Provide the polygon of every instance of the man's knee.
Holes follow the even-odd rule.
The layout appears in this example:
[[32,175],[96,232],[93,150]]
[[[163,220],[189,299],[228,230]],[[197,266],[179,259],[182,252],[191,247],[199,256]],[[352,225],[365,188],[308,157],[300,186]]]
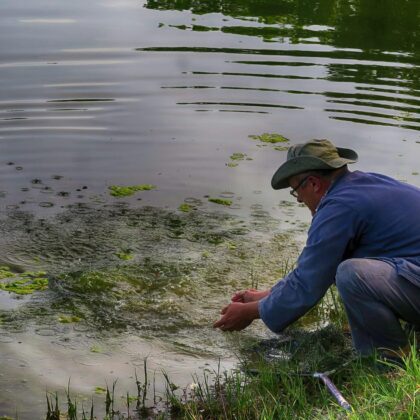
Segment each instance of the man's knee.
[[362,259],[355,259],[347,259],[338,265],[336,276],[336,284],[337,288],[342,296],[349,292],[354,290],[360,282],[360,281],[363,276],[366,266],[366,260]]

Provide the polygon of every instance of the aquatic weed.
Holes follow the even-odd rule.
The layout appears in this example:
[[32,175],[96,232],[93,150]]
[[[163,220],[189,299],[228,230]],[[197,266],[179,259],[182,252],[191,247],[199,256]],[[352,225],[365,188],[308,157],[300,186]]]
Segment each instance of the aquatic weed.
[[185,212],[189,212],[195,208],[195,207],[187,203],[183,203],[177,208],[181,211],[187,213]]
[[274,133],[264,133],[260,135],[249,135],[248,137],[254,140],[258,140],[264,143],[276,144],[277,143],[286,143],[290,141],[289,139],[280,134]]
[[29,275],[22,278],[8,282],[0,282],[0,290],[11,292],[20,295],[26,295],[34,293],[36,291],[42,291],[48,289],[48,278],[40,277],[31,278]]
[[227,199],[215,198],[208,198],[208,201],[214,203],[221,205],[227,206],[231,206],[232,204],[232,200]]
[[244,160],[247,156],[246,154],[242,153],[241,153],[235,152],[237,153],[233,153],[230,157],[231,160],[239,161]]
[[67,315],[61,315],[58,320],[59,320],[60,323],[76,323],[81,321],[81,318],[77,316]]
[[128,261],[134,258],[134,256],[131,252],[131,250],[127,249],[129,250],[123,250],[114,254],[120,259],[126,261]]
[[141,185],[125,186],[116,186],[118,185],[109,186],[110,194],[111,195],[115,197],[125,197],[130,196],[139,191],[148,191],[152,190],[156,188],[156,186],[149,184],[139,184]]

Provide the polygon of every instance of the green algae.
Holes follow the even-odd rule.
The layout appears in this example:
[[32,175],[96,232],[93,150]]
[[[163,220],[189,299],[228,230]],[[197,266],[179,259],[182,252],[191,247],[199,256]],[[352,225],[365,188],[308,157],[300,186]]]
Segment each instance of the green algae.
[[131,250],[124,250],[126,251],[121,251],[114,254],[120,259],[126,261],[128,261],[134,258],[134,256],[131,252]]
[[289,139],[280,134],[274,133],[264,133],[260,135],[249,135],[249,139],[250,138],[254,140],[258,140],[264,143],[274,144],[281,143],[286,143],[290,141]]
[[36,272],[31,272],[29,271],[21,273],[14,273],[8,268],[10,267],[2,266],[0,268],[0,280],[8,279],[11,281],[0,282],[0,290],[11,292],[20,295],[28,295],[38,291],[46,290],[48,287],[48,278],[45,278],[46,274],[44,271]]
[[[148,206],[133,209],[126,203],[75,205],[53,218],[43,221],[18,213],[15,219],[8,220],[0,227],[10,238],[16,238],[16,243],[9,252],[27,256],[31,262],[36,255],[48,273],[50,293],[30,301],[14,312],[9,320],[5,317],[2,328],[13,329],[15,324],[24,325],[29,321],[38,325],[58,323],[58,318],[64,314],[74,314],[83,319],[82,328],[94,328],[98,334],[113,334],[135,331],[145,337],[161,339],[175,346],[174,340],[183,342],[189,351],[210,354],[224,352],[228,345],[218,332],[212,330],[209,321],[217,318],[220,308],[235,290],[251,287],[253,280],[264,288],[282,276],[278,269],[280,260],[294,248],[289,236],[270,240],[278,226],[278,222],[267,214],[246,221],[221,209],[198,208],[199,200],[186,199],[185,203],[198,207],[192,212],[174,211]],[[115,252],[131,253],[135,258],[120,263]],[[254,233],[267,237],[267,243],[255,241]],[[18,277],[5,280],[23,280],[22,273]],[[26,228],[32,230],[25,237]],[[203,307],[203,295],[206,299]]]
[[99,395],[107,393],[106,392],[106,388],[100,386],[96,386],[94,389],[95,394],[99,394]]
[[59,315],[58,321],[61,323],[66,323],[64,324],[71,323],[76,323],[80,322],[82,318],[81,318],[77,316],[61,315],[60,317]]
[[230,157],[231,160],[240,160],[238,161],[244,160],[247,156],[246,154],[242,153],[233,153]]
[[11,271],[10,271],[9,267],[5,266],[0,266],[0,279],[4,279],[8,278],[15,277],[15,273],[14,273]]
[[134,194],[139,191],[148,191],[152,190],[156,188],[156,186],[149,184],[139,184],[141,185],[125,186],[116,186],[118,185],[109,186],[110,194],[111,195],[115,197],[125,197],[130,196]]
[[274,150],[281,151],[286,151],[290,148],[286,146],[276,146],[275,145]]
[[213,203],[225,206],[231,206],[232,204],[232,200],[227,199],[215,198],[208,198],[208,201]]
[[191,211],[191,210],[195,209],[195,207],[187,203],[183,203],[177,208],[181,211],[186,213]]
[[69,273],[57,278],[56,281],[60,282],[64,284],[72,284],[71,290],[74,292],[79,293],[93,294],[97,293],[108,292],[112,290],[114,286],[114,282],[104,272],[93,270],[94,271],[78,272]]
[[225,164],[227,166],[232,168],[238,166],[238,162],[240,161],[249,160],[253,160],[253,159],[249,157],[244,153],[234,152],[230,157],[231,161]]

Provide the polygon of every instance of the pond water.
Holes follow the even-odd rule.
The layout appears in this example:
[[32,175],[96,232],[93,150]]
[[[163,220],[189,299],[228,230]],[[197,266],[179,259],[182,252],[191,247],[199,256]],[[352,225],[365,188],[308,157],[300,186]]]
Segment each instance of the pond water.
[[[309,213],[291,200],[287,191],[274,192],[269,185],[272,174],[285,158],[287,145],[313,138],[329,138],[339,146],[355,148],[361,157],[355,169],[380,172],[420,186],[420,46],[420,4],[417,0],[373,2],[369,0],[164,1],[102,0],[64,2],[48,0],[2,0],[0,7],[0,263],[9,274],[1,282],[23,279],[32,284],[37,276],[48,279],[48,288],[26,296],[0,290],[0,413],[31,419],[45,412],[44,390],[64,389],[70,376],[75,391],[87,395],[110,378],[120,377],[121,393],[133,388],[133,371],[148,355],[151,369],[165,369],[184,385],[195,370],[217,365],[218,356],[232,367],[240,341],[270,336],[259,322],[248,332],[227,336],[210,328],[220,308],[237,288],[269,285],[285,271],[297,255],[310,219]],[[121,198],[111,196],[109,186],[151,184],[154,188]],[[252,136],[277,132],[291,141],[272,145]],[[210,201],[209,197],[230,201],[229,207]]]

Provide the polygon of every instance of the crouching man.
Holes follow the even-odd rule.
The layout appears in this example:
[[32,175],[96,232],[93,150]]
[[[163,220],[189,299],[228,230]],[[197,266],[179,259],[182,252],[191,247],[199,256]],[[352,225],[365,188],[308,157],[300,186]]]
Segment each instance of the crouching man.
[[336,147],[329,140],[313,140],[306,143],[294,145],[289,149],[286,162],[275,172],[270,185],[275,189],[291,188],[290,194],[309,208],[313,216],[306,244],[298,259],[296,268],[267,291],[248,290],[239,292],[234,295],[230,304],[221,311],[222,316],[213,326],[224,331],[243,330],[255,319],[260,318],[273,332],[279,332],[302,316],[322,298],[330,286],[335,283],[343,301],[350,325],[354,347],[362,355],[370,355],[377,349],[405,352],[409,343],[400,323],[400,319],[420,327],[420,189],[379,174],[349,171],[347,165],[357,161],[357,153],[352,150]]

